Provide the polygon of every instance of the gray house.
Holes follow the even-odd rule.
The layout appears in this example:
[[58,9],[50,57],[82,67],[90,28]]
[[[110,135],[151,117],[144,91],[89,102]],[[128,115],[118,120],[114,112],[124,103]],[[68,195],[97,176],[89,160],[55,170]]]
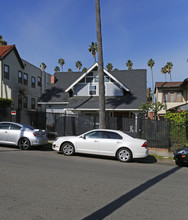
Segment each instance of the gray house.
[[[56,113],[66,113],[78,114],[91,115],[98,114],[99,104],[98,98],[99,96],[99,89],[98,71],[98,63],[95,63],[92,67],[88,69],[86,73],[80,72],[56,72],[51,78],[51,84],[48,85],[40,100],[38,104],[44,106],[47,112]],[[112,117],[118,116],[123,117],[135,117],[140,112],[139,108],[144,101],[145,103],[147,98],[146,95],[146,70],[144,69],[130,70],[108,71],[104,69],[105,92],[106,114]]]

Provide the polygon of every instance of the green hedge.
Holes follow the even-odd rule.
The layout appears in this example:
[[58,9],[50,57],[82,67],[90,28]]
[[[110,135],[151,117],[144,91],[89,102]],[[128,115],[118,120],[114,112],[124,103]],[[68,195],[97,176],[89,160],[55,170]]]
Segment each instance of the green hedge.
[[171,120],[170,121],[170,132],[171,150],[173,151],[177,150],[176,149],[184,147],[188,142],[188,114],[187,112],[175,113],[167,112],[166,116],[165,114],[165,119]]
[[12,99],[4,98],[0,98],[0,107],[10,107],[12,103],[13,100]]

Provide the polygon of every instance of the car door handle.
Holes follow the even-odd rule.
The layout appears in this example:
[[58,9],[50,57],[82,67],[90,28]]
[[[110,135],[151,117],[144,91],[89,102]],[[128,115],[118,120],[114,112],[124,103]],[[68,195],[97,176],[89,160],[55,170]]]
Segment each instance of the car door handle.
[[8,131],[5,131],[5,133],[8,133]]
[[118,141],[117,141],[118,144],[122,142]]
[[94,142],[100,142],[96,140],[95,140]]

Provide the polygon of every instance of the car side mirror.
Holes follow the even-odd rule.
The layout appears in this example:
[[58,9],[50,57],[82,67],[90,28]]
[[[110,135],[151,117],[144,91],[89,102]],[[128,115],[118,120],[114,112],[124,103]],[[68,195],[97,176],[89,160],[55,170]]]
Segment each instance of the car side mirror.
[[86,139],[85,136],[86,135],[82,135],[82,136],[79,137],[85,139]]

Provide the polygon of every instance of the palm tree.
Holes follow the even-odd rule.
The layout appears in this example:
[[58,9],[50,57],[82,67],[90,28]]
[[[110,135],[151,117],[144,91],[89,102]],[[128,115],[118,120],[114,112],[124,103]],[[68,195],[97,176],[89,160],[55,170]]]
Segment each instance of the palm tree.
[[170,81],[172,81],[171,73],[173,65],[172,62],[167,62],[166,67],[165,65],[166,70],[170,75]]
[[68,72],[72,72],[72,69],[70,68],[69,67]]
[[85,66],[82,70],[82,72],[87,72],[87,68]]
[[166,66],[165,66],[161,68],[161,73],[165,75],[165,83],[167,81],[166,78],[166,72],[167,74]]
[[54,69],[55,72],[59,72],[60,70],[59,66],[56,66]]
[[41,63],[40,65],[41,71],[45,71],[45,70],[47,67],[45,63]]
[[7,42],[3,40],[3,38],[1,34],[0,37],[0,46],[7,45]]
[[58,62],[60,65],[62,69],[62,73],[63,71],[63,66],[65,63],[64,59],[60,58],[58,61]]
[[41,71],[41,96],[43,92],[43,73],[47,67],[45,63],[43,61],[40,65]]
[[133,65],[133,64],[131,60],[128,60],[126,64],[126,65],[128,68],[128,70],[131,70]]
[[82,66],[82,65],[81,61],[77,61],[75,65],[77,69],[78,67],[79,71],[80,73],[80,70]]
[[113,67],[112,63],[108,63],[106,66],[106,67],[108,71],[112,71]]
[[100,7],[100,0],[95,0],[95,4],[96,22],[97,42],[98,52],[98,66],[99,84],[99,128],[106,128],[105,113],[105,93],[104,80],[103,63],[103,57],[102,42],[101,25]]
[[96,57],[97,47],[97,43],[92,42],[90,46],[89,44],[89,48],[88,51],[91,52],[92,55],[95,61],[96,64]]
[[153,59],[151,59],[147,62],[149,63],[147,63],[151,70],[152,80],[152,92],[154,88],[153,72],[153,67],[155,63]]

